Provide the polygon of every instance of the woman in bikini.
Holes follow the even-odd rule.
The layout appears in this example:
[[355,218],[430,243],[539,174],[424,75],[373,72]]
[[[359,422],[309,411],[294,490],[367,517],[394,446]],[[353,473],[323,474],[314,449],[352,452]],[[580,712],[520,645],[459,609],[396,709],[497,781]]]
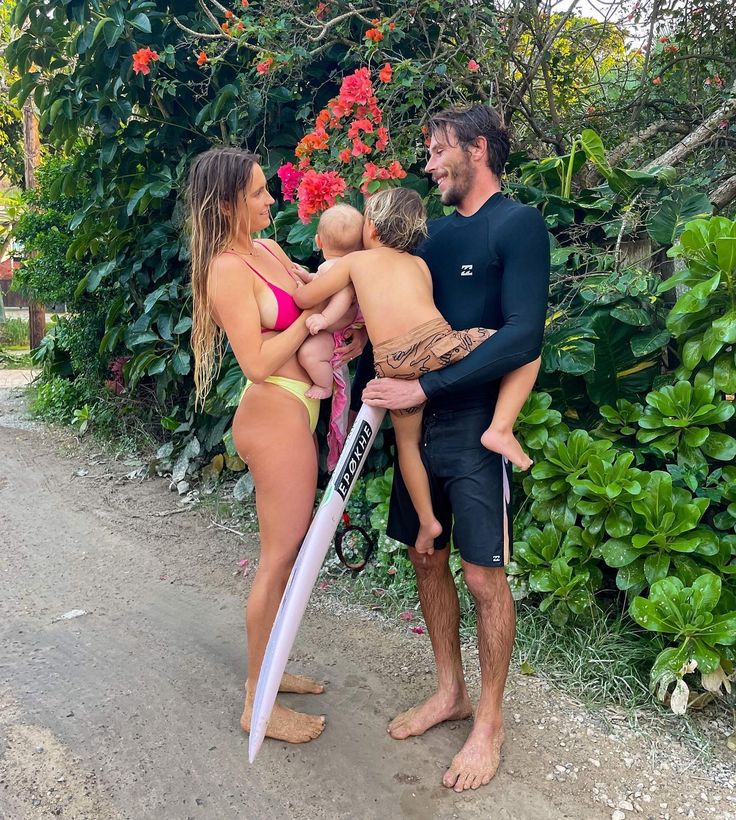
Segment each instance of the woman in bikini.
[[[320,401],[304,396],[312,382],[297,360],[296,351],[307,336],[306,320],[315,310],[301,311],[292,298],[298,284],[289,259],[275,241],[255,238],[270,224],[270,207],[273,203],[258,156],[236,148],[211,149],[195,158],[190,171],[187,201],[190,225],[193,308],[192,346],[194,351],[196,400],[201,407],[215,378],[226,337],[248,382],[233,421],[233,443],[254,477],[261,552],[246,611],[248,667],[241,727],[249,732],[252,703],[267,640],[298,549],[309,524],[315,498],[317,475],[317,454],[313,435]],[[297,713],[276,702],[266,735],[293,743],[310,741],[323,731],[324,717]],[[280,691],[302,693],[323,691],[321,685],[304,677],[286,674]]]

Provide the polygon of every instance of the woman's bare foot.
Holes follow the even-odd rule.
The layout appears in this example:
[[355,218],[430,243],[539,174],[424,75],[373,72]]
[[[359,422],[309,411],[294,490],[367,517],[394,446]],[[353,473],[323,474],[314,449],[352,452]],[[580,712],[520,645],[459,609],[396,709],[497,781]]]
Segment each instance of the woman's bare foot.
[[319,694],[324,692],[324,685],[306,676],[296,675],[285,672],[283,676],[278,690],[283,693],[308,694]]
[[320,400],[328,398],[332,396],[332,384],[328,387],[324,387],[314,384],[304,393],[306,397]]
[[488,449],[504,456],[521,470],[528,470],[533,463],[511,431],[507,433],[502,433],[491,427],[485,431],[481,437],[481,444]]
[[442,533],[442,526],[436,518],[432,518],[425,523],[421,522],[414,547],[421,554],[433,554],[435,538],[439,537]]
[[395,739],[405,739],[411,736],[421,735],[433,726],[448,720],[462,720],[472,716],[473,708],[466,691],[456,697],[450,697],[436,693],[418,705],[396,716],[388,726],[388,733]]
[[[297,712],[286,707],[276,701],[265,733],[267,737],[292,743],[304,743],[316,738],[322,733],[325,723],[325,716],[310,715]],[[244,710],[240,720],[241,729],[249,733],[252,711],[252,700],[246,696]]]
[[471,732],[463,747],[454,758],[449,768],[443,777],[443,785],[457,792],[461,792],[468,789],[475,789],[488,783],[494,776],[499,766],[501,749],[504,741],[504,732],[502,724],[498,730],[482,729],[476,725]]

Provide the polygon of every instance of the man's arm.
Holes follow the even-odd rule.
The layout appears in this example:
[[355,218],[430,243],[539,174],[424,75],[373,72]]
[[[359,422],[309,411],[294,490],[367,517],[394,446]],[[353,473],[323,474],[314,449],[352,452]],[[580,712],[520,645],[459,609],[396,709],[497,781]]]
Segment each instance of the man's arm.
[[547,309],[550,268],[550,253],[549,236],[542,215],[538,210],[528,207],[514,215],[510,225],[504,226],[500,247],[503,265],[501,291],[502,325],[492,337],[484,342],[460,362],[422,376],[418,382],[429,399],[449,394],[457,390],[497,380],[506,374],[537,358],[541,350]]

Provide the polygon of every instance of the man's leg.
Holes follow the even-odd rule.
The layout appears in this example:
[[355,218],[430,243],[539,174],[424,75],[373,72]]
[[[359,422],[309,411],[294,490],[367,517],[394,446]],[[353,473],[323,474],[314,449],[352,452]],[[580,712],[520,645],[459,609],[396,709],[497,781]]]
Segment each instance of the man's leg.
[[463,747],[453,760],[443,779],[444,785],[458,792],[487,784],[495,774],[499,764],[501,747],[504,740],[502,701],[515,634],[515,613],[513,601],[503,568],[484,567],[463,562],[465,581],[476,604],[481,676],[481,694],[472,730]]
[[401,739],[422,734],[429,728],[443,721],[464,719],[472,715],[472,706],[467,691],[462,669],[459,634],[459,604],[456,587],[449,566],[449,548],[437,550],[431,555],[417,553],[416,549],[410,548],[409,555],[416,572],[419,596],[423,614],[427,625],[436,661],[437,675],[437,689],[431,696],[418,705],[399,715],[389,724],[388,731],[394,739]]

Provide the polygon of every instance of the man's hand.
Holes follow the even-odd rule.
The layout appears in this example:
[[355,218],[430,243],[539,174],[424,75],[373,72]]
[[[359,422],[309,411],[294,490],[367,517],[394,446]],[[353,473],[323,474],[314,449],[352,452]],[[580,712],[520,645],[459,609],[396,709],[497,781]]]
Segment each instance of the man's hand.
[[321,312],[310,316],[306,320],[306,326],[311,335],[315,335],[319,332],[327,328],[328,324],[327,320]]
[[428,399],[418,380],[407,380],[391,378],[372,379],[366,386],[362,394],[363,403],[373,406],[394,410],[412,408],[423,404]]
[[352,335],[346,344],[335,349],[335,355],[340,358],[335,361],[339,364],[346,363],[358,357],[365,346],[368,337],[365,328],[353,328],[351,331]]

